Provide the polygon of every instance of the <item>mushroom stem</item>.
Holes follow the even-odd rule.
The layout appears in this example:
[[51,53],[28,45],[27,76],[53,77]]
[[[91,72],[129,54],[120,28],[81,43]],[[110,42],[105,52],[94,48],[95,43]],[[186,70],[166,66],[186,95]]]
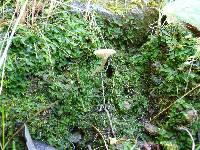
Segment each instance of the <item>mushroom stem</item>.
[[102,62],[100,66],[96,68],[96,69],[92,74],[93,77],[94,75],[102,70],[103,70],[104,67],[107,61],[107,59],[102,59]]

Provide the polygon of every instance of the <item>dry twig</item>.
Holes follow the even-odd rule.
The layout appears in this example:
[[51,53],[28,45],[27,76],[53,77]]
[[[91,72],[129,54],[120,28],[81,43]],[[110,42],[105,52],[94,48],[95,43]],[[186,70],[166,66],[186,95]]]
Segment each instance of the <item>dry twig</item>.
[[96,132],[100,135],[103,140],[104,144],[106,150],[109,150],[108,146],[103,135],[99,130],[100,129],[96,128],[93,124],[92,126]]
[[200,87],[200,84],[199,84],[191,90],[186,93],[181,97],[173,102],[167,107],[160,112],[149,121],[151,121],[155,120],[157,118],[162,114],[165,112],[174,105],[177,101],[182,99],[190,93],[196,89]]

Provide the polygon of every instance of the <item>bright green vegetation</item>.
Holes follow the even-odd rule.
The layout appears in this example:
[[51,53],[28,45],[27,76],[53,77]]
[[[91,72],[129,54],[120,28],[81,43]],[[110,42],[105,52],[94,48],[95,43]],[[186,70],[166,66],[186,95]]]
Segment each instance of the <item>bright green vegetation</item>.
[[[94,25],[92,20],[87,21],[80,15],[67,12],[65,8],[59,8],[59,12],[52,16],[47,21],[39,20],[36,25],[29,26],[21,24],[14,38],[11,46],[9,50],[5,72],[3,92],[0,98],[2,110],[5,110],[5,125],[7,134],[5,140],[14,133],[14,126],[16,122],[27,122],[33,138],[45,141],[49,144],[58,148],[64,149],[66,145],[73,147],[69,140],[70,136],[73,131],[80,131],[84,137],[78,145],[79,149],[86,149],[88,144],[95,148],[104,145],[102,138],[96,138],[96,132],[92,126],[97,127],[107,139],[112,137],[109,120],[105,111],[101,110],[104,97],[105,99],[107,108],[111,116],[111,120],[117,139],[123,138],[128,139],[122,144],[128,149],[136,145],[135,139],[150,141],[161,144],[167,149],[191,149],[192,143],[190,138],[187,132],[177,129],[180,125],[189,128],[196,142],[197,140],[195,135],[200,129],[200,123],[197,119],[192,122],[188,121],[187,117],[187,112],[194,109],[199,111],[200,107],[200,98],[199,87],[180,99],[183,95],[197,86],[200,82],[200,62],[198,58],[193,59],[193,64],[189,63],[196,52],[196,40],[187,29],[179,25],[167,25],[155,30],[155,33],[149,31],[149,25],[158,19],[158,13],[149,10],[145,15],[144,19],[134,17],[134,16],[117,19],[106,18],[101,16],[95,15],[97,26]],[[93,53],[98,48],[112,48],[117,51],[116,55],[109,59],[108,67],[111,72],[103,70],[101,78],[100,73],[93,76],[90,75],[101,62]],[[151,136],[146,133],[143,126],[144,121],[149,121],[159,128],[157,136]],[[167,111],[154,119],[153,117],[174,102],[177,101]],[[104,81],[105,98],[102,94],[102,76]],[[3,26],[2,33],[6,31],[7,26]],[[196,147],[199,146],[197,142]]]
[[[168,107],[171,103],[175,102],[173,106],[170,110],[168,114],[164,113],[161,117],[156,119],[152,121],[159,125],[162,130],[160,134],[157,138],[162,143],[173,143],[178,145],[179,149],[191,148],[191,141],[186,133],[181,133],[184,131],[178,131],[177,128],[181,126],[184,126],[192,129],[193,137],[199,130],[199,123],[198,119],[195,123],[191,123],[191,120],[187,121],[187,112],[194,109],[199,110],[200,105],[198,101],[200,97],[199,90],[193,90],[193,88],[199,86],[200,77],[199,75],[200,67],[198,59],[194,61],[192,65],[190,64],[192,56],[194,56],[196,52],[196,39],[188,36],[189,33],[182,27],[175,25],[168,25],[162,29],[158,35],[151,37],[151,40],[144,44],[141,49],[141,54],[134,56],[134,61],[136,65],[136,72],[141,73],[140,79],[143,80],[144,86],[144,93],[148,98],[149,106],[153,111],[157,113]],[[187,95],[183,97],[184,94],[191,90],[191,92]],[[177,135],[176,132],[180,132]],[[164,141],[167,140],[168,142]]]

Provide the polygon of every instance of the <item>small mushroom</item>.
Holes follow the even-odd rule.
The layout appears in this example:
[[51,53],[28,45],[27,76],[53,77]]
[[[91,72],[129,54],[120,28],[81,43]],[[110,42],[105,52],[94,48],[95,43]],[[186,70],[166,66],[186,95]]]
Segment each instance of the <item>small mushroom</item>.
[[105,64],[106,64],[108,57],[109,57],[114,54],[116,53],[116,51],[112,49],[98,49],[100,50],[95,50],[94,53],[95,55],[102,59],[102,61],[101,66],[100,66],[94,71],[93,75],[94,75],[103,69]]
[[95,55],[103,59],[103,60],[107,60],[109,56],[110,56],[116,53],[116,51],[112,49],[98,49],[100,50],[95,50],[94,53]]

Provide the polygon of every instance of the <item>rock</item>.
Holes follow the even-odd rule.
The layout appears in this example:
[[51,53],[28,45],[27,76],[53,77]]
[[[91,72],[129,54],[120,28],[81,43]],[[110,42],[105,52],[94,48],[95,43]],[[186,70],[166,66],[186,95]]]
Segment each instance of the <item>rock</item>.
[[129,110],[131,108],[131,104],[127,101],[124,101],[124,105],[125,109]]
[[90,3],[90,4],[78,2],[79,1],[73,1],[70,5],[70,7],[73,9],[71,10],[72,12],[83,13],[87,11],[94,11],[102,15],[107,17],[111,17],[115,16],[115,15],[106,9],[102,6],[101,5],[93,4]]
[[78,143],[82,140],[82,136],[80,132],[76,131],[78,132],[74,132],[70,135],[69,140],[71,143]]
[[22,139],[22,142],[26,145],[26,149],[29,150],[56,150],[55,148],[48,145],[42,142],[36,140],[32,140],[31,136],[29,132],[28,127],[25,123],[19,122],[17,122],[16,125],[16,131],[20,129],[21,129],[19,133],[18,132],[18,136]]
[[196,110],[194,109],[190,110],[186,113],[186,115],[185,116],[188,123],[191,123],[195,121],[196,120],[197,120],[198,115]]
[[[105,8],[101,5],[96,4],[92,3],[85,3],[77,1],[73,1],[73,3],[72,1],[70,5],[71,9],[71,12],[77,13],[81,13],[82,14],[86,12],[87,11],[92,12],[90,11],[95,11],[96,13],[108,18],[122,19],[121,16],[114,13]],[[147,15],[145,14],[148,10],[149,12],[149,7],[147,7],[147,5],[149,1],[150,0],[144,0],[143,3],[144,8],[141,8],[137,7],[137,6],[130,10],[126,15],[128,16],[133,15],[135,18],[142,19]]]
[[34,140],[33,141],[33,142],[35,146],[36,150],[55,150],[57,149],[53,147],[48,145],[47,144],[40,141]]

